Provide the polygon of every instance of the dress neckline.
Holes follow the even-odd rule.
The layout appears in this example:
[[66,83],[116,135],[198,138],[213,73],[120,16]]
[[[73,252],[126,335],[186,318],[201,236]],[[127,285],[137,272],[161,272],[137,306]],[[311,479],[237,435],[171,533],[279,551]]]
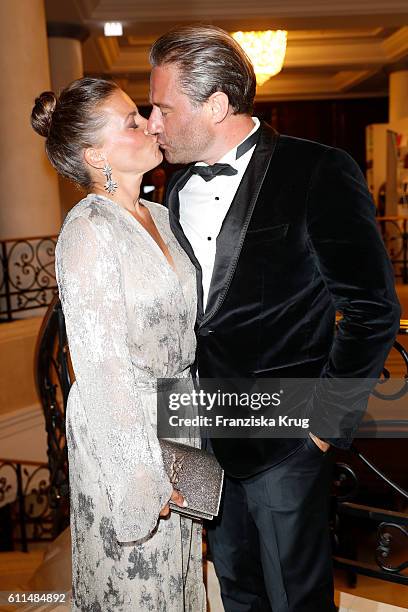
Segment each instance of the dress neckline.
[[[133,221],[138,229],[147,240],[151,241],[155,247],[159,252],[169,268],[178,278],[178,274],[175,266],[172,265],[159,245],[147,229],[136,219],[132,213],[113,200],[101,194],[90,193],[86,197],[92,197],[103,200],[113,205],[122,212],[125,217],[133,219]],[[165,240],[158,226],[157,220],[152,210],[155,208],[156,204],[140,197],[140,201],[149,211],[151,218],[156,230],[163,242],[167,247],[171,256],[172,256],[170,249]],[[153,204],[152,208],[149,204]],[[175,259],[172,257],[173,263]]]

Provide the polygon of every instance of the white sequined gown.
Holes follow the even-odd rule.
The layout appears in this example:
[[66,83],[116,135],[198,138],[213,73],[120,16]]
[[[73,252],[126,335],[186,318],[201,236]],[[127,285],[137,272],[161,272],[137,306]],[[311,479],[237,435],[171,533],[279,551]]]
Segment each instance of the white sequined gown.
[[70,352],[76,380],[70,392],[67,411],[67,432],[70,474],[72,556],[72,610],[87,612],[200,612],[205,609],[205,595],[202,576],[201,525],[172,512],[169,520],[158,520],[159,513],[169,498],[172,488],[163,468],[160,450],[155,431],[155,380],[159,377],[187,377],[195,352],[196,281],[194,268],[169,229],[167,208],[143,200],[174,260],[177,275],[153,239],[131,214],[107,198],[91,194],[77,204],[66,217],[56,248],[57,279],[66,323]]

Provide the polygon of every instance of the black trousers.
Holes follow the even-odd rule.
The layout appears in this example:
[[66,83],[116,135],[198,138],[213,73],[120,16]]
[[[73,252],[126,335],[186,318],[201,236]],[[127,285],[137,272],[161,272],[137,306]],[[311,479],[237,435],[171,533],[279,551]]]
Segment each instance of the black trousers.
[[239,480],[226,477],[220,516],[206,525],[210,550],[221,589],[225,612],[335,612],[328,511],[330,483],[332,474],[332,451],[322,452],[310,438],[306,438],[304,444],[286,459],[277,465],[251,478]]

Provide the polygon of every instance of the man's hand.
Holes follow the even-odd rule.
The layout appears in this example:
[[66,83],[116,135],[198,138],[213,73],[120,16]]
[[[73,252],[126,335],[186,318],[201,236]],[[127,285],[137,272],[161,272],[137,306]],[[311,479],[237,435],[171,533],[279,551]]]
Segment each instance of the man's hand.
[[[174,503],[180,507],[184,507],[188,506],[186,501],[180,492],[174,489],[173,490],[170,500]],[[170,507],[168,502],[163,508],[160,513],[159,516],[161,518],[167,518],[170,513]]]
[[310,438],[314,441],[313,442],[323,451],[321,452],[325,452],[329,449],[330,445],[330,444],[322,440],[310,432],[309,433]]

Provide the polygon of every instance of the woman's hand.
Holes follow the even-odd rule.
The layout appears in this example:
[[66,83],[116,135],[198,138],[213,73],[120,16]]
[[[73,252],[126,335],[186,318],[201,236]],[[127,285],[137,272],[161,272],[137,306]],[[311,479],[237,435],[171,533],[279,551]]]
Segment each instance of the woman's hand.
[[[188,506],[186,501],[180,492],[175,489],[174,488],[170,499],[173,503],[174,503],[180,507],[184,507]],[[170,507],[168,502],[163,508],[160,513],[159,516],[160,518],[164,518],[168,516],[170,512]]]
[[309,435],[310,437],[317,446],[325,453],[329,449],[330,445],[330,444],[325,441],[322,440],[310,432],[309,431]]

